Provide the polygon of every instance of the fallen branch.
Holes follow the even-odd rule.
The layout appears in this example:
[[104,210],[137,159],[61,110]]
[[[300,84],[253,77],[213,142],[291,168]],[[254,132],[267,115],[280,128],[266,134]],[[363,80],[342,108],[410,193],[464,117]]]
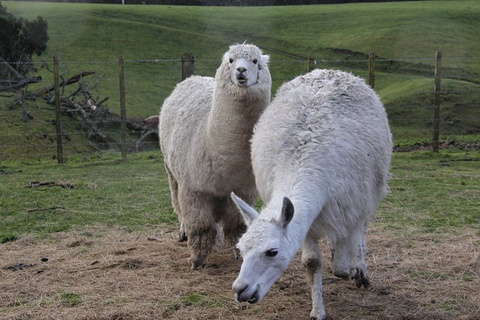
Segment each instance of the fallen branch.
[[455,162],[469,162],[480,161],[480,158],[465,158],[461,159],[456,159],[444,160],[440,160],[440,163],[444,163]]
[[30,188],[35,188],[43,186],[50,187],[57,186],[65,188],[69,188],[72,189],[76,187],[75,184],[64,181],[51,182],[44,182],[32,181],[28,183],[27,187]]
[[[80,73],[73,76],[66,80],[61,82],[60,85],[61,87],[64,86],[72,84],[78,82],[88,75],[91,75],[97,73],[94,71],[85,71]],[[36,92],[35,93],[36,96],[44,96],[52,91],[54,91],[54,85],[50,85]]]
[[2,65],[8,69],[8,70],[15,78],[19,80],[24,78],[25,77],[14,68],[10,65],[11,64],[4,59],[5,58],[0,57],[0,63],[2,63]]
[[136,151],[139,152],[142,145],[145,139],[149,136],[153,134],[153,135],[157,135],[157,131],[152,129],[150,129],[146,132],[137,140],[136,145]]
[[95,106],[99,107],[110,98],[108,97],[106,97],[95,104],[97,105]]
[[32,209],[28,209],[27,212],[29,213],[39,211],[58,210],[56,209],[65,209],[65,207],[61,206],[55,206],[51,207],[39,208]]
[[94,136],[95,140],[99,140],[100,142],[108,144],[114,142],[112,143],[118,144],[118,142],[113,138],[104,133],[99,129],[97,127],[93,122],[89,120],[89,117],[83,107],[78,104],[71,101],[67,99],[63,98],[61,103],[72,111],[80,113],[84,124],[85,124],[89,127],[91,131],[89,134],[89,140]]
[[28,84],[33,83],[37,83],[42,81],[42,79],[39,75],[38,77],[28,78],[24,78],[17,81],[8,81],[12,84],[8,85],[10,86],[0,87],[0,92],[4,91],[8,91],[26,86]]

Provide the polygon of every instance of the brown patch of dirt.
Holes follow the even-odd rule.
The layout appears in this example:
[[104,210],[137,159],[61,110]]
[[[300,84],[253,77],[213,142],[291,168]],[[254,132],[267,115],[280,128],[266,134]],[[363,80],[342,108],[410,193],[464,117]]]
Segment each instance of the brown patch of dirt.
[[[48,241],[26,237],[16,241],[0,245],[0,319],[243,319],[308,319],[311,306],[310,291],[303,268],[297,257],[262,302],[256,305],[235,303],[231,286],[239,271],[241,262],[234,260],[232,248],[220,248],[210,256],[205,270],[192,271],[188,262],[189,251],[185,243],[177,242],[177,230],[156,231],[149,234],[134,234],[112,229],[54,234]],[[467,230],[461,235],[442,235],[408,236],[390,232],[373,227],[369,234],[369,272],[371,283],[369,289],[357,289],[353,282],[337,279],[329,272],[330,262],[325,258],[323,286],[327,313],[334,319],[480,319],[480,235],[473,230]],[[80,299],[64,301],[70,292]],[[329,257],[330,253],[324,249],[324,256]]]
[[[480,150],[480,141],[472,142],[445,141],[441,141],[439,144],[439,149],[455,149],[468,151],[471,150]],[[410,146],[399,146],[401,145],[394,146],[394,152],[409,152],[421,150],[423,151],[428,150],[432,150],[432,142],[418,142]]]

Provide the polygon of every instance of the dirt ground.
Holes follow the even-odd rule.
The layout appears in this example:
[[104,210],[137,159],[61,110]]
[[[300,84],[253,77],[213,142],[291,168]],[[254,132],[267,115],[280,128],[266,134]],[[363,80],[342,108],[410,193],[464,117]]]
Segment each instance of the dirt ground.
[[[239,272],[241,261],[235,261],[230,248],[220,248],[210,256],[206,268],[200,271],[192,271],[188,263],[189,251],[185,243],[178,243],[176,230],[153,231],[149,233],[130,233],[112,228],[108,230],[96,229],[57,234],[46,240],[26,237],[10,243],[0,244],[0,319],[242,319],[308,319],[311,306],[310,290],[298,256],[261,303],[254,305],[235,303],[231,285]],[[367,289],[357,289],[353,282],[337,279],[330,272],[329,252],[325,252],[325,263],[323,284],[326,309],[332,319],[480,319],[480,233],[468,229],[462,235],[406,236],[398,231],[395,235],[375,227],[370,229],[368,258],[371,286]]]

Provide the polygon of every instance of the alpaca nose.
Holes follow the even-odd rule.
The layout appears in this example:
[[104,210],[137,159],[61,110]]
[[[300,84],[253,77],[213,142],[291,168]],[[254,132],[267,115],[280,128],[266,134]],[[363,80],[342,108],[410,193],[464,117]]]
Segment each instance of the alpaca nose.
[[247,69],[245,67],[241,66],[236,69],[236,70],[241,73],[244,73]]

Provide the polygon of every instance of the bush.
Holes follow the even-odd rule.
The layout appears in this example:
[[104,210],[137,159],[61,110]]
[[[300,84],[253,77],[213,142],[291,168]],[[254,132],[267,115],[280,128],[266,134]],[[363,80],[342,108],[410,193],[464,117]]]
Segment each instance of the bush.
[[[47,33],[48,23],[39,15],[36,20],[29,21],[20,17],[18,18],[9,13],[6,8],[2,6],[0,1],[0,79],[10,79],[14,77],[18,78],[18,74],[25,76],[33,69],[32,58],[33,54],[39,55],[45,51],[47,47],[48,37]],[[19,73],[15,74],[14,70]]]

